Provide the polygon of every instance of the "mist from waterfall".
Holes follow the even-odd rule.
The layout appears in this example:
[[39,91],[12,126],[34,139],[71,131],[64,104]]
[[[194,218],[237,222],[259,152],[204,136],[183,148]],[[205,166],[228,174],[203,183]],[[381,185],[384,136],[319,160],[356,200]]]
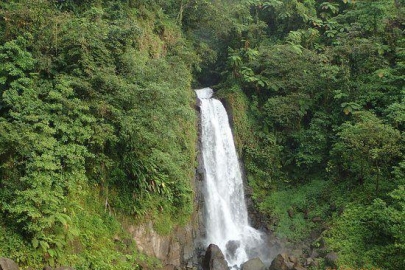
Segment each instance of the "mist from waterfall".
[[249,226],[247,210],[244,194],[244,190],[242,176],[231,130],[226,110],[219,100],[212,98],[213,90],[209,88],[196,90],[199,101],[201,110],[201,120],[202,132],[201,136],[202,146],[202,153],[204,165],[204,197],[206,212],[205,222],[206,230],[206,234],[205,245],[207,246],[212,243],[217,245],[224,254],[229,266],[238,269],[241,264],[254,257],[261,257],[262,261],[269,259],[262,255],[265,248],[264,234]]

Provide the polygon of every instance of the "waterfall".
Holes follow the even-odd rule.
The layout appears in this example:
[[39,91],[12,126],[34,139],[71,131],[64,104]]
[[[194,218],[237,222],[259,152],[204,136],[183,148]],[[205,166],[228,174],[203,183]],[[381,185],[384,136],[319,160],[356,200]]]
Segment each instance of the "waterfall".
[[[224,107],[220,101],[212,98],[213,90],[209,88],[196,90],[200,103],[202,132],[201,136],[202,146],[202,153],[205,171],[204,176],[204,197],[206,212],[206,218],[205,222],[206,230],[206,237],[205,242],[206,246],[212,243],[217,245],[224,254],[229,266],[237,269],[243,263],[249,259],[255,257],[260,257],[263,250],[264,242],[262,233],[249,226],[246,203],[245,202],[242,176],[226,111]],[[260,258],[264,261],[268,258]]]

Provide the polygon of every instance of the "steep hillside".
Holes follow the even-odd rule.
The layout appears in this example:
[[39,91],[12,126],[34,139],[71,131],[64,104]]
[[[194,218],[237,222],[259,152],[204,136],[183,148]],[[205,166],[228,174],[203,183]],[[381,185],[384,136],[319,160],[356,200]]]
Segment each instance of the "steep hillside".
[[191,67],[198,62],[198,58],[186,41],[176,21],[168,17],[159,5],[146,2],[95,1],[2,1],[1,6],[0,87],[0,256],[10,257],[20,264],[38,268],[44,265],[71,265],[79,269],[132,268],[146,260],[136,250],[134,241],[114,241],[114,239],[130,239],[122,224],[125,219],[135,224],[153,219],[155,230],[163,234],[169,233],[175,224],[184,224],[189,218],[193,207],[191,182],[195,170],[196,118],[193,107],[194,99],[191,87]]

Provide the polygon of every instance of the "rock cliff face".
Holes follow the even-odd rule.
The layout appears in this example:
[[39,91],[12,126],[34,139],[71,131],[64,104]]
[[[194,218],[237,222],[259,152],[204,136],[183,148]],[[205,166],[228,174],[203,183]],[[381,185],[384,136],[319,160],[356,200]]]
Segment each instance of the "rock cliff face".
[[199,262],[193,261],[195,252],[194,240],[196,236],[196,225],[192,222],[183,227],[177,227],[172,234],[166,236],[162,236],[155,232],[150,221],[149,223],[137,227],[131,226],[129,230],[134,240],[135,240],[140,251],[150,256],[156,257],[161,260],[163,265],[166,266],[170,265],[182,269],[187,269],[186,266],[192,269],[192,266]]
[[197,269],[197,266],[201,263],[198,258],[200,257],[199,250],[203,250],[198,240],[203,236],[203,212],[201,207],[202,201],[200,188],[201,184],[201,175],[197,171],[195,179],[195,203],[194,212],[189,222],[184,226],[177,226],[170,235],[159,235],[153,228],[152,221],[138,226],[131,225],[128,229],[136,243],[140,251],[150,256],[158,258],[162,263],[164,267],[173,266],[173,269]]

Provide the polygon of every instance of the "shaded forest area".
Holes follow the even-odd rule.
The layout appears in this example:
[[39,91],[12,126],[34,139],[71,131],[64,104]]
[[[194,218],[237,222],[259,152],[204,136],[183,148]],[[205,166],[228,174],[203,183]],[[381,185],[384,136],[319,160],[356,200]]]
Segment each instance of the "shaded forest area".
[[342,268],[405,269],[405,170],[404,151],[405,105],[405,0],[269,0],[210,1],[206,0],[49,1],[41,0],[0,2],[0,255],[10,257],[22,265],[40,267],[44,265],[71,265],[79,269],[110,269],[112,262],[125,270],[158,263],[138,252],[135,243],[123,246],[113,240],[115,236],[126,237],[124,222],[140,222],[153,218],[156,231],[169,234],[173,225],[186,223],[193,209],[193,194],[191,184],[196,166],[196,147],[197,135],[193,87],[212,86],[225,102],[231,114],[239,154],[243,160],[255,204],[266,220],[268,229],[293,243],[305,242],[314,232],[321,237],[311,243],[339,253],[338,266]]

